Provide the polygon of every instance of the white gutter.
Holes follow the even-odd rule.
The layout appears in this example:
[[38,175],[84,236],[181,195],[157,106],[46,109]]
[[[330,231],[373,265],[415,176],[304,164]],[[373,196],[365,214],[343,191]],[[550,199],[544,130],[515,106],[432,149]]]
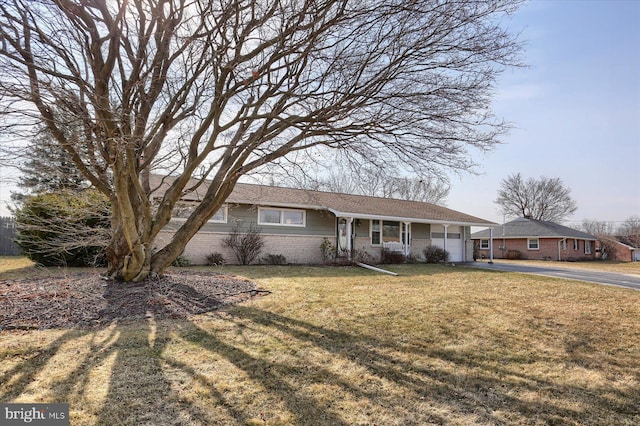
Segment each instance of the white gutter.
[[405,222],[448,225],[471,226],[485,226],[491,228],[495,228],[501,225],[494,223],[470,222],[447,220],[441,220],[422,218],[377,215],[357,213],[347,212],[341,212],[331,208],[325,208],[338,217],[352,217],[360,219],[387,220]]
[[[580,240],[597,241],[597,238],[590,238],[566,236],[502,236],[498,239],[575,239]],[[485,239],[487,238],[477,237],[474,239]],[[481,232],[483,231],[478,231]]]
[[349,217],[361,219],[384,220],[417,223],[465,226],[488,227],[493,228],[501,225],[493,223],[454,221],[450,220],[441,220],[420,218],[408,217],[391,216],[368,214],[349,212],[343,212],[324,206],[316,205],[274,202],[256,202],[256,200],[231,200],[227,199],[226,204],[248,204],[266,207],[274,207],[319,210],[326,210],[332,213],[337,217]]
[[271,202],[256,202],[255,200],[251,201],[232,201],[228,200],[224,203],[231,204],[247,204],[256,206],[267,207],[277,207],[295,209],[323,210],[329,210],[327,207],[314,205],[302,204],[289,203]]

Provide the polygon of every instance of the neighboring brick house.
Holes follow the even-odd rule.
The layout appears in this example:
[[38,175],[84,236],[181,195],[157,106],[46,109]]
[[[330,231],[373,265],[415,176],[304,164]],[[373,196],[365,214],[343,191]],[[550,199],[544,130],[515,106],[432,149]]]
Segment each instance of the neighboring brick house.
[[478,253],[486,258],[490,258],[490,245],[493,244],[493,258],[507,258],[513,256],[515,250],[519,252],[523,259],[566,260],[596,259],[596,237],[586,233],[548,221],[542,221],[525,218],[518,218],[493,229],[492,236],[488,229],[473,233],[471,237]]
[[[289,263],[318,264],[323,262],[321,246],[326,239],[346,256],[354,250],[365,252],[380,260],[383,248],[419,257],[426,246],[435,245],[446,249],[450,254],[450,261],[472,261],[473,247],[470,237],[470,226],[495,226],[495,223],[440,206],[428,203],[270,186],[238,183],[225,204],[194,237],[187,245],[184,254],[193,264],[204,264],[208,255],[215,252],[221,253],[228,262],[234,262],[235,258],[232,252],[222,246],[222,241],[238,223],[245,230],[252,224],[260,229],[265,241],[262,254],[284,255]],[[204,194],[203,188],[184,195],[175,210],[175,216],[158,237],[159,246],[170,238]],[[166,188],[168,177],[162,184],[159,177],[154,177],[153,185],[159,187],[155,195],[162,194],[162,187]]]
[[606,255],[606,260],[610,260],[624,262],[630,262],[638,260],[638,249],[612,238],[605,238],[598,242],[598,246],[599,248],[603,246],[609,250],[600,250],[600,256]]

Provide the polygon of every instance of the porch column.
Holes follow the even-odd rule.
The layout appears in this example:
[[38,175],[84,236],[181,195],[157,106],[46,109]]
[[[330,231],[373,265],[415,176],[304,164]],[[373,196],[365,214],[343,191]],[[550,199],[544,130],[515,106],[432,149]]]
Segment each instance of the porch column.
[[444,250],[447,251],[448,251],[448,227],[451,225],[445,224],[444,227]]
[[409,230],[410,222],[404,222],[405,227],[405,231],[404,240],[405,241],[404,248],[404,255],[407,256],[410,254],[410,239],[409,241],[410,234]]
[[352,230],[353,218],[349,217],[344,219],[346,219],[346,232],[347,236],[346,243],[346,247],[348,259],[351,260],[352,244]]
[[493,264],[493,228],[489,228],[489,234],[490,232],[489,239],[489,243],[490,255],[489,264]]

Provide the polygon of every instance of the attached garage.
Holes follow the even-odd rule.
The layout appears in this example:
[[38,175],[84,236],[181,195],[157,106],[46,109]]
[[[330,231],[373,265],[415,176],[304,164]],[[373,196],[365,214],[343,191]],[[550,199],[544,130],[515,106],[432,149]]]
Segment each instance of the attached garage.
[[432,225],[431,239],[433,245],[447,250],[449,253],[451,262],[461,262],[465,260],[464,245],[464,227],[460,226],[448,226],[446,229],[446,242],[445,239],[445,227],[442,225]]

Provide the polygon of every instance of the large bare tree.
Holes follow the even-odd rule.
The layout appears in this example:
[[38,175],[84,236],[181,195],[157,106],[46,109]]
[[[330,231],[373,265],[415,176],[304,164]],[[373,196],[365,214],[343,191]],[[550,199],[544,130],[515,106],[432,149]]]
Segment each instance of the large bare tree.
[[503,214],[510,216],[523,217],[537,220],[556,221],[561,221],[572,214],[577,210],[577,205],[570,195],[570,191],[559,178],[548,178],[543,176],[538,179],[532,178],[525,179],[518,173],[509,176],[502,180],[495,203],[499,205]]
[[[348,150],[352,157],[391,161],[405,170],[423,172],[442,167],[465,169],[470,165],[470,148],[490,149],[507,127],[491,115],[490,103],[497,76],[506,66],[518,65],[520,44],[501,24],[504,15],[513,12],[519,1],[317,0],[1,0],[0,5],[0,86],[4,130],[24,139],[42,122],[94,187],[111,198],[113,237],[107,251],[110,275],[117,279],[138,281],[163,272],[203,224],[220,208],[240,177],[298,152],[324,148]],[[153,251],[155,238],[170,220],[175,205],[196,184],[206,189],[206,196],[165,247]],[[172,175],[166,190],[159,194],[148,178],[153,171]]]

